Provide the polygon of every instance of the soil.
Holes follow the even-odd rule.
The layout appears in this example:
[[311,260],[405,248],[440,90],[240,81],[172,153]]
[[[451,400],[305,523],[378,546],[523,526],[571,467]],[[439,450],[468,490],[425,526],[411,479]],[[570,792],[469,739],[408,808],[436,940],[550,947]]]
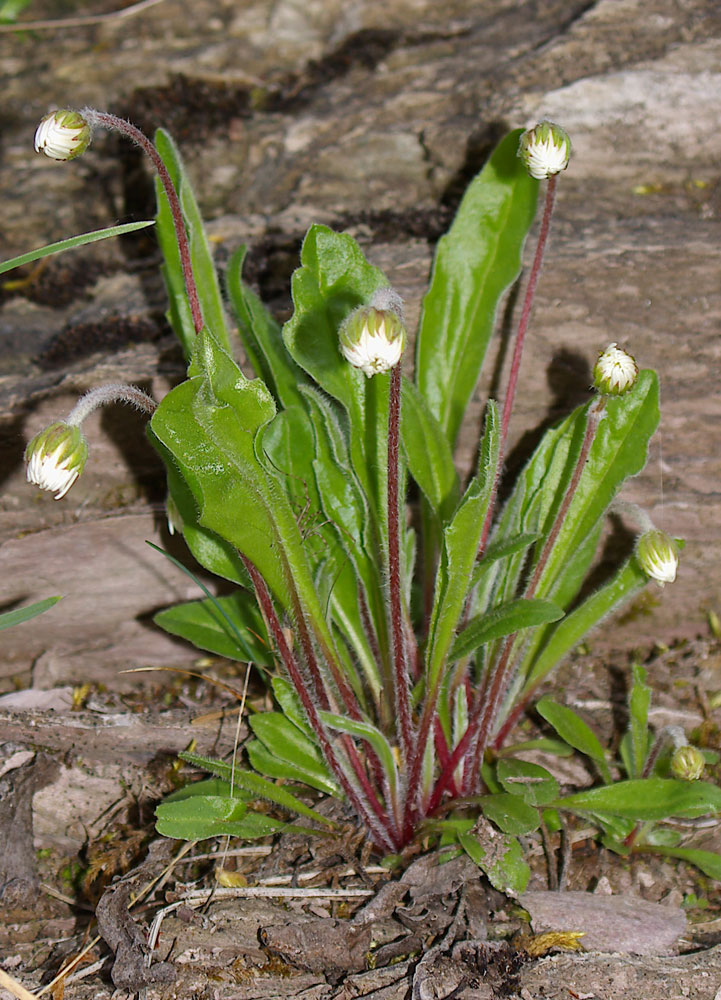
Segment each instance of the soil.
[[[101,14],[95,23],[0,33],[0,67],[4,75],[0,180],[4,257],[72,234],[152,214],[152,180],[136,154],[105,135],[72,164],[55,165],[31,152],[34,126],[49,107],[94,105],[173,132],[186,159],[221,268],[240,242],[249,243],[248,276],[281,320],[289,312],[288,283],[305,227],[313,220],[349,230],[405,297],[411,326],[417,317],[435,242],[447,226],[465,186],[504,129],[548,116],[570,130],[575,158],[559,186],[558,210],[521,379],[510,471],[546,424],[583,399],[597,350],[616,340],[661,375],[663,420],[645,472],[626,487],[624,498],[644,504],[658,525],[687,540],[679,580],[605,626],[559,675],[558,688],[612,742],[618,735],[630,660],[646,660],[654,690],[654,725],[677,724],[717,744],[721,652],[706,623],[721,591],[721,511],[717,438],[721,155],[721,10],[715,0],[447,0],[357,0],[162,1],[121,18],[112,0],[33,0],[22,16],[35,20]],[[179,845],[152,839],[152,808],[179,781],[174,755],[194,738],[200,753],[228,753],[236,730],[231,700],[209,681],[172,673],[122,674],[137,666],[189,668],[242,685],[232,664],[207,659],[151,627],[154,610],[198,594],[186,577],[143,545],[146,538],[172,548],[163,520],[163,474],[133,414],[112,411],[88,423],[91,463],[63,504],[27,491],[21,453],[35,431],[69,410],[79,392],[105,381],[134,381],[159,398],[183,373],[167,324],[156,249],[147,234],[95,245],[8,276],[0,289],[0,555],[3,608],[58,593],[64,601],[35,622],[4,633],[0,655],[1,829],[13,848],[0,863],[4,913],[0,967],[36,992],[94,937],[97,903],[103,935],[52,996],[69,1000],[123,996],[220,998],[583,997],[716,998],[721,988],[721,899],[717,885],[690,868],[649,856],[618,860],[578,826],[565,889],[661,905],[669,915],[634,908],[657,954],[621,954],[631,935],[616,909],[600,920],[618,933],[603,949],[530,957],[517,905],[489,889],[472,868],[435,870],[421,852],[392,875],[380,872],[349,821],[346,837],[331,844],[286,836],[221,861],[248,885],[216,887],[220,843],[197,844],[181,859]],[[508,344],[502,335],[470,410],[458,459],[467,464],[484,399],[499,383]],[[540,841],[528,839],[534,893],[548,890],[550,871]],[[573,759],[553,766],[569,788],[592,780]],[[128,914],[126,900],[170,865],[166,881]],[[721,849],[716,826],[687,831],[698,847]],[[168,906],[151,962],[143,929]],[[586,916],[562,908],[559,931],[574,931]],[[689,924],[680,936],[674,929],[683,901]]]

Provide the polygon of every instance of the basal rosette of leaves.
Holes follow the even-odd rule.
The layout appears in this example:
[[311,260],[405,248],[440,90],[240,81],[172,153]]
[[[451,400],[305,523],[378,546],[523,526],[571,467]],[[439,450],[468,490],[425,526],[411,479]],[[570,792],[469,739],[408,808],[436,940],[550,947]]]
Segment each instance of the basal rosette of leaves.
[[[347,316],[389,283],[349,235],[311,226],[292,280],[293,314],[282,330],[242,278],[243,248],[229,261],[227,295],[254,378],[232,358],[219,289],[190,188],[172,141],[160,131],[155,142],[181,192],[206,326],[196,337],[187,309],[167,207],[159,188],[158,232],[166,257],[171,320],[189,357],[188,379],[165,397],[152,419],[152,435],[168,466],[170,490],[190,549],[203,566],[239,585],[235,596],[178,607],[158,615],[158,624],[211,650],[262,664],[272,686],[278,710],[251,715],[246,768],[185,753],[184,758],[217,776],[177,792],[158,809],[159,832],[183,838],[226,834],[253,838],[281,829],[286,823],[252,807],[264,798],[322,829],[331,826],[302,788],[349,800],[380,852],[397,852],[419,833],[435,830],[470,853],[498,886],[519,890],[528,872],[514,835],[537,829],[543,810],[560,808],[558,785],[547,771],[507,755],[494,768],[483,763],[486,750],[499,749],[512,723],[542,681],[588,630],[644,587],[648,578],[631,556],[600,589],[580,602],[578,595],[593,563],[608,507],[627,478],[640,472],[659,416],[657,376],[645,370],[629,394],[608,400],[596,428],[592,400],[545,433],[494,522],[487,548],[478,559],[499,457],[499,417],[489,400],[475,473],[463,483],[454,465],[453,450],[466,408],[479,378],[501,297],[520,274],[522,247],[534,218],[539,186],[517,160],[518,131],[503,140],[467,191],[449,233],[440,240],[416,340],[415,379],[402,379],[400,494],[417,499],[400,518],[402,602],[410,730],[403,732],[401,684],[393,660],[393,625],[388,599],[388,446],[390,373],[367,378],[342,358],[337,331]],[[717,793],[665,778],[663,812],[688,814],[690,796],[707,811],[719,808]],[[530,596],[527,589],[567,494],[585,440],[589,453]],[[503,831],[505,847],[490,860],[481,813]],[[465,811],[454,819],[448,801],[462,797]]]
[[[339,348],[339,332],[355,337],[351,314],[375,306],[390,284],[349,235],[314,224],[305,237],[292,284],[293,314],[282,329],[242,278],[244,247],[230,259],[222,289],[193,192],[174,143],[161,129],[152,144],[131,125],[106,113],[83,109],[91,124],[122,130],[145,148],[160,171],[156,225],[169,301],[168,317],[188,361],[187,377],[158,404],[131,388],[115,385],[109,395],[151,412],[150,437],[166,463],[172,520],[200,565],[237,587],[232,593],[170,608],[155,617],[160,626],[212,652],[257,665],[272,689],[277,709],[251,715],[245,763],[181,755],[215,776],[182,788],[158,807],[158,831],[187,840],[226,834],[248,839],[287,828],[332,832],[335,824],[314,807],[321,793],[349,802],[379,853],[395,854],[422,835],[467,852],[501,890],[522,891],[529,873],[516,837],[558,822],[564,810],[592,817],[612,850],[650,849],[686,858],[718,878],[717,856],[689,850],[659,827],[665,819],[719,812],[721,791],[709,782],[674,779],[648,734],[644,679],[636,673],[630,703],[631,726],[618,763],[609,759],[596,737],[571,711],[544,700],[539,711],[561,739],[534,742],[554,753],[585,753],[597,770],[603,786],[564,797],[551,773],[521,756],[530,745],[505,746],[513,726],[548,675],[589,630],[639,592],[650,577],[633,551],[596,592],[585,592],[608,510],[626,480],[642,470],[659,415],[656,373],[642,370],[628,392],[596,395],[545,433],[498,509],[496,502],[518,358],[514,357],[502,416],[489,399],[474,470],[463,480],[453,461],[459,430],[479,380],[501,300],[520,275],[524,243],[535,218],[539,186],[518,157],[520,130],[506,135],[466,192],[450,230],[439,242],[415,342],[415,363],[374,374],[377,359],[355,369]],[[555,196],[556,174],[569,160],[548,173],[543,220],[516,343],[522,346]],[[112,234],[110,230],[41,249],[4,267]],[[242,367],[236,359],[227,303],[242,343]],[[397,331],[399,315],[373,329]]]

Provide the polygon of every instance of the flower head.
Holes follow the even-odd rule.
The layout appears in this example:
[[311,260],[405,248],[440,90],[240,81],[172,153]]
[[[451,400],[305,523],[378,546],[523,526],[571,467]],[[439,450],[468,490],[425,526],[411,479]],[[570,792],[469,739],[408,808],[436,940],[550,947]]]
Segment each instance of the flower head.
[[339,338],[341,352],[349,363],[362,371],[369,377],[375,374],[387,372],[399,362],[405,345],[406,329],[395,308],[383,309],[370,306],[358,308],[346,318],[340,329]]
[[611,343],[604,351],[600,353],[593,369],[594,387],[603,395],[619,396],[625,393],[632,388],[636,381],[638,374],[638,367],[632,355],[617,347],[616,343]]
[[674,541],[666,532],[656,529],[647,530],[639,539],[636,548],[636,557],[641,567],[648,577],[655,580],[662,586],[675,581],[678,565],[678,547]]
[[79,112],[68,110],[57,110],[51,112],[42,119],[36,130],[34,143],[36,152],[43,152],[52,159],[60,161],[70,160],[83,153],[89,145],[92,134],[89,124]]
[[675,777],[687,781],[695,781],[702,777],[705,766],[705,759],[701,751],[695,747],[687,744],[680,747],[675,751],[671,760],[671,771]]
[[568,134],[559,126],[549,121],[543,121],[531,129],[527,130],[522,134],[519,145],[518,154],[532,177],[539,180],[546,179],[565,170],[568,165],[571,151],[571,143]]
[[80,427],[58,420],[40,432],[31,440],[26,449],[25,454],[27,480],[43,489],[56,492],[55,499],[59,500],[66,494],[83,470],[87,458],[88,450],[87,442]]

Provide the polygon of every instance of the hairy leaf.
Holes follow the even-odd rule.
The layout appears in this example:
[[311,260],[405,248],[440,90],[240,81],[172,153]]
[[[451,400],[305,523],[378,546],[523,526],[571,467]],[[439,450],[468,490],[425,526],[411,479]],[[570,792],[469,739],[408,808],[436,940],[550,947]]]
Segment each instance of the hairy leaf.
[[468,655],[480,646],[496,639],[516,633],[522,630],[552,622],[563,617],[563,610],[550,601],[526,599],[521,598],[507,603],[493,609],[486,614],[477,616],[457,637],[451,650],[450,659],[456,660]]
[[536,709],[541,716],[551,724],[561,738],[574,748],[592,759],[596,763],[604,783],[609,784],[612,780],[604,749],[594,732],[577,714],[567,707],[554,702],[549,696],[545,696],[536,704]]
[[536,211],[538,183],[530,177],[517,156],[520,129],[503,138],[480,174],[472,181],[464,196],[451,229],[438,243],[430,287],[425,297],[416,350],[417,387],[445,432],[450,445],[454,446],[459,428],[480,373],[501,296],[520,273],[522,247]]
[[649,778],[628,780],[563,797],[552,804],[557,808],[587,813],[602,814],[640,821],[659,821],[670,817],[693,818],[721,811],[721,788],[704,781],[686,782],[674,779]]

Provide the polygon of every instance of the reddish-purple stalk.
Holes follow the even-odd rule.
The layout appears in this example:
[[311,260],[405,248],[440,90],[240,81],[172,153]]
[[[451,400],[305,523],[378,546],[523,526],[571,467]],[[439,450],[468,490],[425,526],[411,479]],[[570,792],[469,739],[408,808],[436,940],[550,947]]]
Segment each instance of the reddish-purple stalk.
[[[362,796],[352,785],[338,759],[294,656],[288,645],[268,588],[262,576],[251,560],[241,553],[241,558],[253,584],[257,600],[272,635],[282,662],[297,692],[309,722],[319,741],[325,758],[358,815],[372,834],[379,847],[393,851],[399,848],[398,838],[390,828],[391,824],[389,818],[383,811],[375,793],[361,765],[359,769],[354,768],[362,789]],[[349,737],[344,745],[356,751]]]
[[391,370],[389,399],[387,494],[388,516],[388,551],[389,605],[394,671],[394,701],[399,722],[400,742],[403,758],[407,763],[413,754],[414,738],[410,707],[409,674],[406,653],[406,639],[401,587],[400,558],[399,462],[399,444],[401,393],[401,367],[399,363]]
[[[479,544],[478,557],[482,556],[487,542],[495,509],[502,465],[504,460],[509,427],[515,399],[522,356],[536,290],[546,248],[555,201],[557,179],[555,175],[548,178],[544,210],[535,253],[524,298],[504,402],[499,439],[499,452],[490,497]],[[482,690],[470,716],[466,731],[443,767],[430,801],[429,810],[437,808],[456,768],[475,741],[476,747],[470,771],[464,778],[464,786],[477,780],[479,764],[488,741],[488,732],[507,688],[508,662],[514,637],[509,637],[495,668],[488,690]]]
[[84,108],[81,113],[90,126],[95,124],[118,131],[128,137],[149,156],[159,176],[170,206],[180,255],[186,291],[196,334],[203,329],[203,319],[191,262],[188,240],[181,205],[172,180],[162,159],[152,142],[133,124],[110,113],[90,108]]
[[[309,668],[319,702],[324,709],[328,709],[330,705],[311,637],[301,609],[295,607],[296,623],[304,656]],[[353,719],[360,720],[362,716],[354,693],[343,676],[330,651],[325,650],[327,661],[342,700],[348,713]],[[333,710],[338,711],[334,706]]]
[[[296,626],[298,630],[303,651],[320,706],[324,709],[330,708],[337,713],[339,707],[330,705],[311,637],[300,607],[296,605],[295,610]],[[325,643],[323,650],[347,712],[354,720],[361,720],[363,717],[355,695],[340,671],[331,651],[325,648]],[[385,775],[380,759],[372,746],[367,746],[367,757],[378,787],[384,787]],[[355,746],[348,736],[350,743],[349,756],[357,773],[361,764]]]
[[530,598],[534,597],[542,575],[564,522],[566,516],[577,489],[586,464],[599,422],[605,408],[606,397],[598,395],[591,403],[588,410],[584,436],[571,480],[562,501],[549,534],[544,544],[541,554],[534,570],[533,576],[526,590],[525,597]]
[[499,442],[499,453],[490,498],[479,545],[478,557],[481,557],[485,549],[494,513],[510,422],[514,404],[525,339],[530,319],[537,284],[541,270],[555,202],[557,175],[552,175],[547,182],[544,211],[539,232],[539,236],[524,298],[521,315],[515,341],[513,356],[504,401]]
[[[605,406],[605,397],[599,395],[589,406],[583,438],[572,476],[543,547],[530,581],[523,596],[529,600],[534,597],[551,554],[581,480],[595,436],[597,427]],[[495,667],[488,697],[483,699],[484,707],[476,738],[469,784],[471,788],[477,783],[483,756],[491,738],[493,725],[503,698],[507,692],[513,667],[511,656],[516,637],[515,633],[506,639]],[[502,730],[504,737],[508,731],[505,722]],[[495,746],[502,745],[496,738]]]

